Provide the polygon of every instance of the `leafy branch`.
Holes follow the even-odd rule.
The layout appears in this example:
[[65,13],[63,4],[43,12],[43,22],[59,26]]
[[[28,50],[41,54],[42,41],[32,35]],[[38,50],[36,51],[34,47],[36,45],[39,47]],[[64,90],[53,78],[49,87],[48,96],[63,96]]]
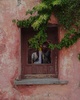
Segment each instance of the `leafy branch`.
[[58,20],[59,25],[63,26],[67,31],[68,29],[68,31],[64,36],[64,37],[59,44],[49,44],[49,48],[53,49],[55,48],[62,49],[64,47],[69,47],[75,43],[80,37],[80,0],[41,0],[41,3],[34,7],[33,8],[32,10],[28,10],[26,13],[26,15],[30,14],[30,17],[28,19],[20,20],[14,20],[12,21],[16,23],[18,27],[33,27],[33,29],[38,31],[38,32],[34,37],[29,40],[30,46],[34,48],[39,48],[40,45],[45,41],[46,41],[47,37],[47,33],[45,33],[45,31],[47,27],[48,22],[50,19],[51,14],[54,13],[55,16]]

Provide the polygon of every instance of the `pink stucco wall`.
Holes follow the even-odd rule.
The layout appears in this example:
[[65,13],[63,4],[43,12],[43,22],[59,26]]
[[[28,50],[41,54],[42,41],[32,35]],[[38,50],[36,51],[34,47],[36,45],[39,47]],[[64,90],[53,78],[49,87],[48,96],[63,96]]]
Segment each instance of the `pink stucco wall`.
[[[21,3],[18,2],[18,0],[0,0],[0,100],[80,100],[80,62],[78,59],[78,53],[80,53],[80,40],[76,41],[78,42],[72,46],[68,49],[63,48],[59,53],[59,79],[63,80],[67,80],[69,83],[66,85],[49,85],[23,86],[17,86],[14,84],[14,80],[19,77],[21,68],[20,44],[20,29],[14,24],[12,22],[13,19],[22,19],[26,18],[25,13],[25,12],[27,9],[31,9],[34,5],[38,4],[40,0],[21,0]],[[64,34],[64,32],[61,28],[60,31],[59,35],[60,41]],[[53,22],[56,22],[54,21],[56,20],[52,19]]]

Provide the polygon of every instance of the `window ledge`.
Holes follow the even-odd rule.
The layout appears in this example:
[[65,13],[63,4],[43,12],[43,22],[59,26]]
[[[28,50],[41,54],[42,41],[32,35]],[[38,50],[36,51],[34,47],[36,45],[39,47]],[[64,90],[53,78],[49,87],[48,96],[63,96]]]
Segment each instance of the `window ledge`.
[[38,79],[40,78],[36,79],[35,78],[33,79],[28,79],[16,80],[14,81],[15,85],[50,85],[50,84],[63,85],[68,84],[68,81],[64,80],[60,80],[57,78],[48,78]]

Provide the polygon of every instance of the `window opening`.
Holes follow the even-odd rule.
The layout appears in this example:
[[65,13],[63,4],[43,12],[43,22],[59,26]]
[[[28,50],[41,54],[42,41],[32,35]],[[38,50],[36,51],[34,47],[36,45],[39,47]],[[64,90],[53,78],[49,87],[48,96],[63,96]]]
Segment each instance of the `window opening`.
[[[30,38],[34,36],[34,34],[36,34],[34,30],[31,28],[22,28],[21,31],[21,70],[22,68],[21,73],[21,78],[26,78],[26,76],[31,77],[36,75],[38,77],[57,77],[58,73],[58,51],[57,49],[51,50],[48,48],[49,41],[50,42],[55,44],[58,43],[58,27],[56,26],[52,27],[48,27],[46,33],[47,31],[48,36],[47,41],[43,43],[40,49],[38,50],[31,48],[30,47],[28,41]],[[30,75],[32,76],[29,76]]]

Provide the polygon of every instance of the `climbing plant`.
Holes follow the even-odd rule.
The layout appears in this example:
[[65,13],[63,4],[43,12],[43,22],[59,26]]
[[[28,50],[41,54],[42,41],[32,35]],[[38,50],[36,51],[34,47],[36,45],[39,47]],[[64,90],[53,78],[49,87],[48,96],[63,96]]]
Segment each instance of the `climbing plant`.
[[64,37],[59,44],[51,44],[50,42],[49,47],[49,48],[53,49],[55,48],[62,49],[64,47],[69,47],[75,43],[80,37],[80,0],[40,0],[42,1],[31,10],[26,11],[26,15],[30,14],[29,15],[31,16],[27,19],[19,20],[13,20],[13,22],[16,22],[17,26],[20,27],[24,27],[28,28],[29,27],[33,27],[34,30],[37,31],[37,35],[36,33],[35,36],[30,39],[29,42],[30,46],[34,48],[39,48],[47,38],[47,33],[44,31],[46,31],[48,22],[50,19],[51,14],[54,13],[54,15],[58,20],[59,25],[63,27],[66,31],[66,35],[65,33]]

